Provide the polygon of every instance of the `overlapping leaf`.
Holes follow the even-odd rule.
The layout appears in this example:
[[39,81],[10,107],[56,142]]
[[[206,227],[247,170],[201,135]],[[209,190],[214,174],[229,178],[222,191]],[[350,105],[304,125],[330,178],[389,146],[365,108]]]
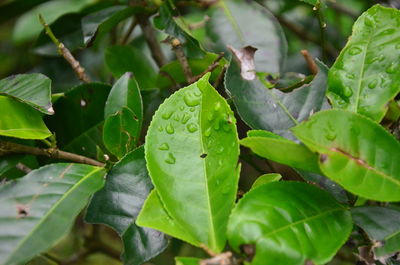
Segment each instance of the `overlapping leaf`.
[[18,264],[25,262],[49,248],[68,232],[76,217],[86,204],[89,197],[103,186],[105,171],[101,168],[86,165],[74,164],[51,164],[31,172],[22,179],[8,183],[0,187],[0,263],[5,265]]
[[342,51],[329,72],[329,78],[328,82],[329,86],[328,95],[334,107],[344,109],[364,115],[374,120],[379,121],[383,118],[388,108],[387,103],[395,97],[400,91],[400,69],[398,59],[400,46],[400,32],[397,30],[400,25],[400,11],[393,8],[387,8],[379,5],[375,5],[359,17],[353,27],[353,33],[346,46]]
[[153,221],[152,227],[174,235],[179,230],[184,231],[185,239],[190,236],[189,242],[197,246],[204,244],[214,251],[221,251],[225,244],[227,220],[235,200],[238,180],[237,164],[239,149],[234,116],[227,103],[208,82],[209,73],[197,82],[176,92],[161,105],[154,116],[147,134],[145,147],[147,164],[156,192],[152,200],[148,199],[140,216],[140,225],[146,226],[145,217],[154,219],[154,215],[149,215],[149,211],[156,210],[152,207],[146,207],[151,203],[155,203],[158,195],[168,217],[172,220],[172,226],[179,228],[170,232],[155,226],[165,226],[165,217],[161,222]]
[[350,213],[327,193],[309,184],[294,182],[274,182],[262,185],[252,190],[241,199],[231,215],[228,230],[229,243],[238,252],[243,244],[254,249],[254,256],[249,264],[256,265],[303,265],[308,259],[316,264],[326,264],[346,240],[352,230],[352,225]]
[[301,140],[304,144],[312,150],[319,153],[319,163],[321,171],[328,177],[341,185],[349,191],[366,198],[381,201],[400,201],[400,143],[382,127],[367,118],[357,114],[341,110],[328,110],[315,114],[307,121],[299,125],[292,129],[297,138]]

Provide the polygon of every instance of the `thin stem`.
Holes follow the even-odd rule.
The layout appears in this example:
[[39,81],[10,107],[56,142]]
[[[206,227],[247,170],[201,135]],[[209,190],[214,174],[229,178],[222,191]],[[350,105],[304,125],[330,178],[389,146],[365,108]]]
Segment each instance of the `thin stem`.
[[321,11],[321,4],[320,0],[319,0],[316,5],[313,9],[317,14],[320,32],[321,46],[321,51],[323,60],[325,63],[327,59],[326,48],[327,45],[326,40],[326,28],[327,26],[324,19],[323,14]]
[[72,153],[67,152],[59,150],[55,148],[49,148],[45,149],[34,147],[19,144],[11,142],[4,141],[0,141],[0,156],[12,153],[16,153],[29,154],[40,156],[45,156],[51,158],[71,161],[73,162],[87,164],[95,166],[104,167],[104,164],[100,162],[90,158]]
[[316,75],[318,72],[318,67],[315,62],[311,55],[310,54],[307,50],[302,50],[300,51],[304,58],[307,64],[310,71],[313,75]]
[[134,17],[131,23],[122,40],[121,43],[123,45],[127,44],[129,39],[131,35],[138,23],[138,20],[135,18]]
[[50,38],[56,46],[59,54],[63,56],[65,60],[69,63],[79,79],[86,83],[90,83],[90,80],[86,73],[84,68],[80,65],[79,61],[77,61],[71,53],[65,46],[63,43],[58,40],[52,31],[50,27],[45,21],[43,17],[39,14],[39,19],[44,28],[44,29],[46,33]]
[[208,66],[206,70],[205,70],[200,74],[192,78],[191,83],[198,81],[201,77],[205,75],[206,73],[211,72],[220,66],[219,61],[223,58],[224,54],[225,53],[220,53],[218,57],[216,58],[212,64]]
[[167,63],[167,61],[158,42],[156,38],[155,31],[151,25],[149,21],[148,17],[142,17],[140,18],[139,19],[139,24],[143,32],[143,34],[148,45],[150,49],[152,57],[155,61],[159,68],[160,68]]
[[192,71],[190,67],[189,63],[185,54],[184,53],[180,40],[176,39],[178,38],[173,38],[170,43],[171,43],[173,51],[174,51],[178,60],[182,67],[184,74],[186,78],[187,83],[192,83],[193,77]]

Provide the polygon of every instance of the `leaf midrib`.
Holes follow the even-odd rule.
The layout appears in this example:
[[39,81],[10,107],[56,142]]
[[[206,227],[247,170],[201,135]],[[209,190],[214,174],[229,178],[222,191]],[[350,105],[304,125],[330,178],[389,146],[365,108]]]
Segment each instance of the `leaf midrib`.
[[[94,168],[90,173],[85,176],[79,180],[79,181],[72,185],[72,187],[66,192],[61,197],[49,210],[42,218],[34,227],[28,235],[24,237],[24,239],[15,247],[13,252],[10,253],[6,259],[6,262],[9,262],[10,260],[14,255],[25,243],[34,233],[47,219],[57,208],[60,203],[69,196],[70,192],[71,193],[77,188],[79,187],[81,183],[85,181],[94,174],[103,169],[101,168]],[[75,165],[72,163],[67,166],[68,171],[63,170],[60,174],[60,176],[65,174],[72,169],[71,165]]]

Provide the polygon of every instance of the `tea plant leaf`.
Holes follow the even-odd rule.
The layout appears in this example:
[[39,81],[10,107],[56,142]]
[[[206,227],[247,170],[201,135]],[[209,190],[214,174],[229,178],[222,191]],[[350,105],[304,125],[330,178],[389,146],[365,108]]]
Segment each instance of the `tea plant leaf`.
[[290,139],[295,139],[289,131],[289,129],[321,109],[325,100],[327,69],[322,63],[319,63],[319,72],[311,83],[296,89],[291,92],[285,93],[277,89],[272,88],[268,88],[258,80],[246,80],[241,77],[241,72],[239,64],[235,59],[232,59],[225,77],[225,87],[228,93],[232,98],[237,108],[238,113],[246,124],[255,129],[266,130]]
[[103,136],[104,144],[111,153],[120,158],[134,148],[138,142],[143,116],[143,111],[142,100],[137,82],[131,73],[125,73],[114,85],[111,90],[105,105],[104,113],[105,121],[103,132]]
[[124,250],[123,259],[126,264],[134,264],[139,265],[157,255],[167,247],[167,240],[163,234],[152,229],[139,227],[134,223],[144,202],[153,187],[146,168],[146,162],[144,158],[144,147],[139,147],[125,156],[117,163],[112,168],[108,173],[106,178],[107,180],[104,188],[96,193],[93,197],[87,210],[87,214],[85,220],[90,223],[98,223],[105,224],[116,230],[123,240],[124,246]]
[[253,130],[248,132],[248,137],[240,140],[240,144],[249,148],[255,153],[260,156],[282,164],[312,172],[320,173],[318,162],[318,155],[310,151],[307,147],[267,131],[257,131]]
[[25,139],[44,139],[52,135],[46,126],[43,121],[40,113],[36,110],[27,105],[20,102],[12,98],[5,96],[0,96],[0,113],[2,113],[0,121],[0,135]]
[[235,201],[238,178],[236,166],[238,161],[239,148],[234,116],[227,103],[208,82],[209,73],[197,82],[176,92],[163,103],[156,112],[148,130],[145,146],[147,166],[154,185],[168,214],[193,238],[198,242],[204,244],[217,253],[225,246],[227,219]]
[[101,168],[80,164],[65,164],[61,163],[48,165],[31,172],[23,178],[6,184],[0,187],[0,235],[0,264],[8,265],[24,263],[49,248],[68,232],[73,223],[75,218],[84,207],[91,195],[103,186],[105,170]]
[[47,77],[41,74],[22,74],[10,76],[4,79],[0,80],[0,95],[2,94],[7,95],[16,99],[31,106],[36,109],[46,114],[54,114],[51,101],[51,80]]
[[365,117],[351,112],[340,110],[328,110],[315,114],[307,121],[299,125],[292,129],[295,135],[308,147],[312,150],[319,153],[319,163],[321,171],[328,177],[342,186],[349,191],[362,197],[379,201],[400,201],[400,143],[382,127]]
[[13,0],[15,1],[7,2],[3,2],[0,6],[0,24],[1,24],[14,17],[24,13],[29,10],[38,5],[45,2],[50,1],[48,0],[33,0],[29,1],[21,0]]
[[155,69],[146,56],[139,50],[131,46],[111,46],[113,47],[108,47],[105,53],[105,63],[115,78],[119,78],[127,72],[132,72],[134,75],[139,85],[140,89],[145,90],[150,90],[156,88],[155,81],[156,83],[156,74]]
[[196,258],[181,257],[177,257],[175,258],[176,264],[177,265],[199,265],[201,260],[202,259]]
[[351,210],[354,222],[365,231],[372,240],[379,241],[381,242],[382,246],[374,249],[375,255],[378,257],[383,257],[392,254],[400,250],[400,222],[394,222],[394,220],[400,220],[400,211],[396,209],[374,206],[366,206],[364,207],[358,207]]
[[398,63],[398,59],[400,44],[400,33],[397,29],[400,25],[400,12],[396,9],[376,5],[361,15],[353,26],[353,34],[330,70],[328,79],[329,89],[327,94],[335,108],[339,108],[362,114],[376,121],[382,120],[388,108],[388,102],[392,100],[400,91],[400,80],[398,77],[400,73],[400,68]]
[[258,177],[254,183],[253,182],[252,189],[265,184],[278,181],[282,179],[282,177],[280,174],[276,173],[271,173],[267,174],[264,174]]
[[228,1],[219,1],[212,10],[210,14],[210,19],[207,24],[207,30],[210,36],[218,46],[217,51],[225,51],[228,44],[237,49],[247,46],[252,46],[258,49],[255,59],[256,70],[260,72],[278,73],[281,72],[285,62],[287,51],[287,45],[283,30],[273,15],[265,8],[253,1],[249,2],[238,0],[232,0]]
[[230,217],[228,229],[228,236],[231,246],[238,252],[242,245],[252,245],[255,249],[255,254],[249,265],[303,265],[308,259],[317,264],[324,264],[329,261],[347,239],[352,229],[352,223],[350,213],[331,196],[326,192],[306,183],[292,182],[274,182],[259,186],[246,194],[239,202]]

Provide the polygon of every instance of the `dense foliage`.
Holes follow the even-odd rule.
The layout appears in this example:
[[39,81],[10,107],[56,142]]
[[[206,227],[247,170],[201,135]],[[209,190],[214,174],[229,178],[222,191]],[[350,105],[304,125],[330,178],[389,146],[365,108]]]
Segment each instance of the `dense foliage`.
[[0,264],[120,264],[235,265],[400,264],[400,12],[396,1],[337,0],[269,1],[241,0],[148,0],[8,0],[0,5]]

